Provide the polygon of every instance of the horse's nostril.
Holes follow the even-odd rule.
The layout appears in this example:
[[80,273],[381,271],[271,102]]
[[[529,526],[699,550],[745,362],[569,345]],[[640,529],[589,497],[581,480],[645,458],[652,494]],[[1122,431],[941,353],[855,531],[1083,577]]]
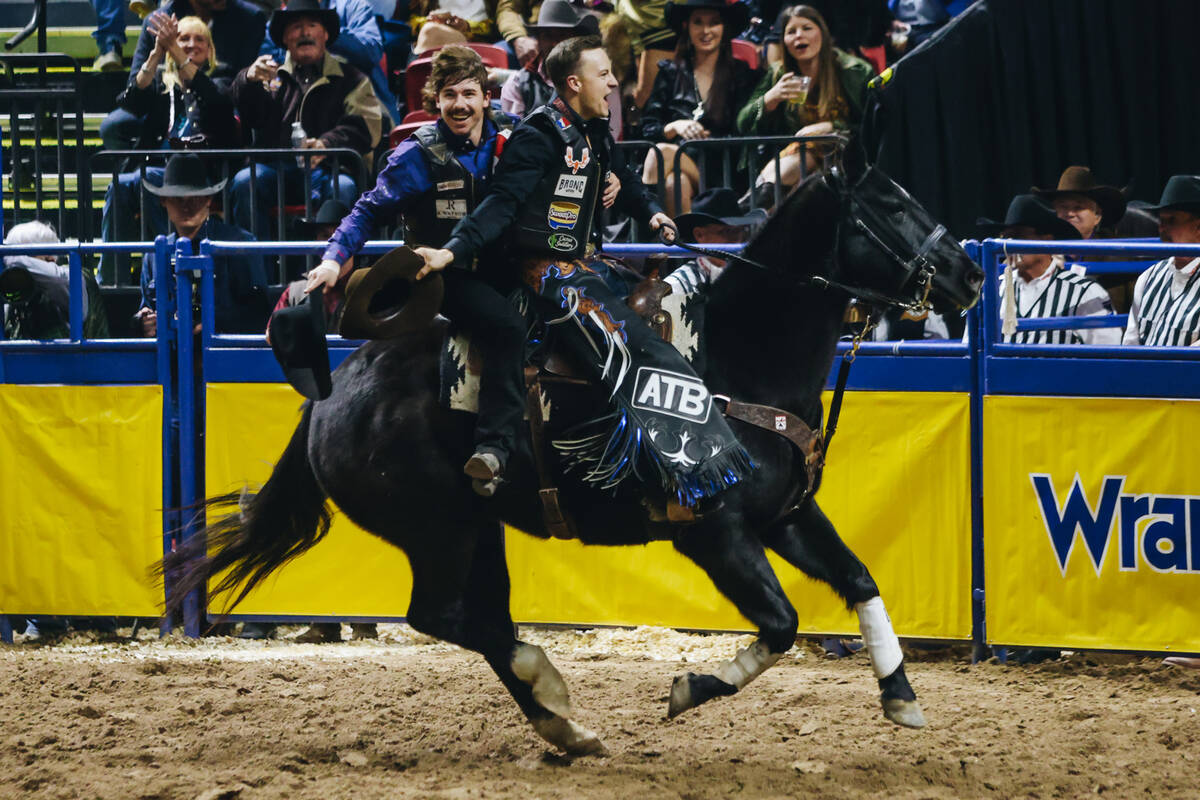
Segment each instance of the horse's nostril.
[[973,289],[977,290],[982,286],[984,278],[984,273],[980,270],[976,269],[969,274],[967,278],[968,285]]

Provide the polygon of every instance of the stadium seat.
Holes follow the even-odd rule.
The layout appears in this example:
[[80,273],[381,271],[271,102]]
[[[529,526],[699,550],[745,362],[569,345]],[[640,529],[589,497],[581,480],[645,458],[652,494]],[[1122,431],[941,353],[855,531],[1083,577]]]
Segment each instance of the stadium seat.
[[432,70],[432,57],[421,57],[410,62],[405,73],[405,93],[406,109],[409,113],[422,108],[422,90]]
[[863,47],[861,50],[862,55],[875,69],[876,73],[882,73],[887,67],[885,47],[881,46],[872,48]]
[[428,120],[414,122],[407,122],[397,126],[392,129],[389,135],[389,147],[394,148],[411,136],[414,132],[428,123]]
[[402,124],[413,123],[426,123],[435,121],[440,117],[436,114],[432,114],[422,109],[409,111],[402,120]]
[[[486,66],[490,68],[509,68],[509,54],[506,49],[498,45],[476,42],[468,42],[462,44],[478,53]],[[418,53],[418,58],[432,57],[439,48]]]
[[748,64],[752,70],[757,69],[760,62],[759,49],[755,44],[749,41],[741,39],[732,39],[731,44],[734,58],[741,60]]

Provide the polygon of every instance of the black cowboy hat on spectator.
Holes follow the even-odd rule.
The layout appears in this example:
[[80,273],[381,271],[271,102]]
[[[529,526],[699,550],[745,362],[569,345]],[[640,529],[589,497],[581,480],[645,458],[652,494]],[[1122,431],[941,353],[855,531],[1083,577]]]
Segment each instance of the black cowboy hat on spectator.
[[197,155],[185,153],[173,156],[167,161],[161,185],[156,185],[148,178],[143,184],[146,190],[160,197],[183,197],[213,195],[221,191],[227,181],[223,179],[213,184],[202,159]]
[[1200,215],[1200,176],[1194,175],[1175,175],[1168,180],[1163,191],[1158,205],[1149,205],[1141,203],[1132,204],[1138,208],[1156,214],[1165,210],[1181,210]]
[[302,218],[296,221],[295,226],[297,232],[301,237],[306,239],[310,238],[314,239],[323,238],[319,234],[319,229],[332,225],[337,226],[350,212],[350,208],[340,201],[332,198],[323,202],[313,217],[309,218]]
[[1080,233],[1074,226],[1058,217],[1054,210],[1031,194],[1022,194],[1014,197],[1009,206],[1005,219],[1002,223],[986,218],[978,218],[977,223],[978,234],[985,237],[996,237],[1012,227],[1031,227],[1040,234],[1049,235],[1058,240],[1081,239]]
[[526,30],[531,36],[540,31],[557,31],[565,29],[576,31],[580,35],[595,34],[599,33],[599,24],[596,17],[573,5],[567,0],[545,0],[540,9],[536,23],[530,22],[526,24]]
[[1099,205],[1104,225],[1110,229],[1123,217],[1126,207],[1126,198],[1120,189],[1112,186],[1098,184],[1090,169],[1084,166],[1070,166],[1062,172],[1056,189],[1042,189],[1031,186],[1031,192],[1038,197],[1052,204],[1055,199],[1067,195],[1081,195],[1089,198]]
[[665,8],[665,19],[667,26],[678,31],[682,31],[691,15],[692,11],[699,9],[711,9],[719,11],[726,29],[726,38],[732,39],[746,29],[750,17],[749,10],[745,3],[738,0],[727,2],[723,0],[683,0],[679,2],[668,2]]
[[280,47],[284,47],[283,34],[288,25],[297,18],[305,16],[317,19],[328,32],[327,47],[338,37],[340,30],[340,21],[336,11],[320,7],[319,0],[288,0],[284,6],[274,11],[270,18],[268,29],[271,40]]
[[273,313],[269,325],[269,336],[273,352],[282,369],[287,380],[300,394],[312,400],[323,400],[331,394],[331,374],[326,337],[326,323],[323,298],[323,286],[318,286],[297,305],[284,308]]
[[674,218],[682,241],[694,241],[694,229],[698,226],[721,224],[732,226],[750,226],[762,223],[767,219],[767,213],[761,209],[755,209],[746,214],[740,210],[736,193],[730,189],[721,187],[706,190],[693,198],[691,211]]
[[380,339],[391,338],[407,332],[426,328],[437,314],[443,298],[443,283],[439,274],[434,273],[419,281],[414,278],[424,265],[424,260],[408,247],[400,247],[389,252],[368,269],[357,270],[350,275],[339,331],[343,337],[354,339]]

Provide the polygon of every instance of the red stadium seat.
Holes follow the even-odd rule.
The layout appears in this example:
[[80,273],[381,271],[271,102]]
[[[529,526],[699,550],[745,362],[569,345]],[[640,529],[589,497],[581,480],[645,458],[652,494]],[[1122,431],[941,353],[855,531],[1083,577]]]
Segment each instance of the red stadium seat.
[[408,112],[402,121],[403,124],[412,123],[426,123],[435,121],[439,118],[437,114],[432,114],[422,109],[416,109]]
[[[493,68],[509,68],[509,55],[507,50],[501,46],[485,43],[467,42],[462,45],[478,52],[486,67]],[[422,58],[431,57],[439,48],[422,52],[418,57]]]
[[862,55],[875,69],[876,73],[881,73],[887,68],[885,47],[881,46],[870,48],[865,47],[861,48]]
[[393,128],[389,135],[389,147],[394,148],[411,136],[414,132],[428,123],[428,121],[420,121],[418,122],[410,122],[404,123]]
[[422,89],[432,70],[432,57],[421,57],[410,62],[405,73],[405,89],[406,109],[411,112],[422,108]]
[[734,58],[741,60],[748,64],[752,70],[757,69],[760,62],[759,50],[757,46],[749,41],[741,39],[732,39],[731,44]]

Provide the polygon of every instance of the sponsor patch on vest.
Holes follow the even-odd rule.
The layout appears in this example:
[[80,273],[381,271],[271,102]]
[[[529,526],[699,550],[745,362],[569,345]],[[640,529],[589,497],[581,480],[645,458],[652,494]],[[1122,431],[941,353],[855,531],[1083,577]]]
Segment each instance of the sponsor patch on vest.
[[550,204],[547,221],[551,230],[568,229],[574,229],[579,218],[580,206],[574,203],[555,201]]
[[588,147],[583,147],[579,160],[574,158],[573,146],[567,145],[565,153],[565,162],[568,168],[570,168],[573,174],[577,174],[579,170],[587,167],[590,162],[590,153]]
[[461,219],[467,215],[467,201],[463,198],[457,199],[435,199],[435,216],[439,219]]
[[555,195],[579,199],[584,197],[587,181],[587,177],[564,174],[560,174],[554,193]]
[[638,367],[634,393],[634,407],[657,412],[699,423],[705,423],[710,413],[712,399],[704,383],[695,377],[649,367]]
[[548,237],[547,242],[552,249],[559,251],[568,252],[576,249],[578,242],[575,237],[568,234],[559,233],[557,234],[552,234]]
[[438,182],[436,185],[436,191],[441,192],[459,190],[464,188],[465,184],[463,180],[459,179],[457,180],[453,180]]

